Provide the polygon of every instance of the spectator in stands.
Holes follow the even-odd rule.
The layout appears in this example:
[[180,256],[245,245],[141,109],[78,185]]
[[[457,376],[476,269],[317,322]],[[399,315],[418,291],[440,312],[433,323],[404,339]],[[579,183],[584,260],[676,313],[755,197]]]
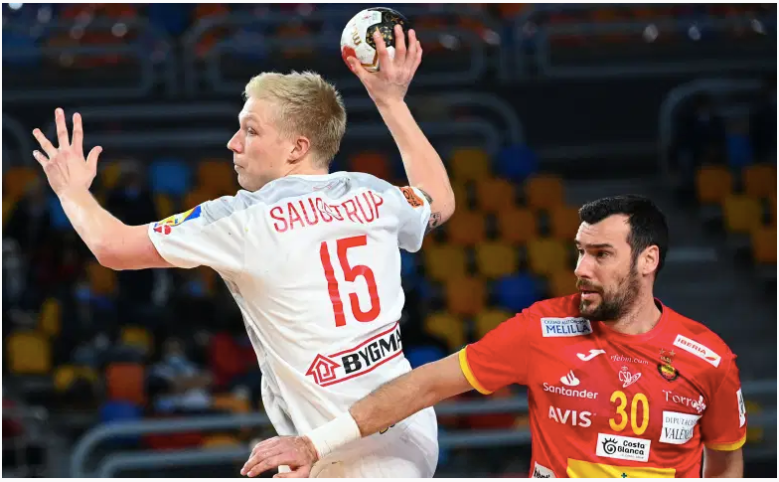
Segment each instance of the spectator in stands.
[[169,338],[164,344],[162,359],[152,367],[150,384],[156,388],[157,395],[154,400],[154,407],[156,411],[164,413],[202,413],[208,411],[212,402],[209,390],[212,383],[212,376],[200,368],[186,356],[184,343],[179,338]]

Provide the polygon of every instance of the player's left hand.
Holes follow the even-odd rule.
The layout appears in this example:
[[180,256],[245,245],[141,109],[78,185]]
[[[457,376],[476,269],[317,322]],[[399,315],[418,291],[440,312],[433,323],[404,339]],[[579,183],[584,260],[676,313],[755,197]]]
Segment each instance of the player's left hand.
[[69,138],[64,111],[58,107],[55,111],[56,127],[59,147],[55,147],[40,130],[36,128],[33,133],[45,155],[37,150],[33,152],[33,156],[41,165],[54,192],[59,196],[71,189],[88,189],[96,175],[98,157],[102,151],[102,147],[94,147],[85,160],[83,150],[83,129],[81,116],[77,112],[73,117],[73,130],[72,143]]
[[283,465],[289,466],[292,471],[275,475],[276,478],[308,478],[311,468],[318,458],[316,450],[308,437],[284,436],[269,439],[259,443],[255,446],[249,458],[241,470],[241,475],[255,477],[266,471],[278,468]]
[[378,105],[384,105],[403,100],[422,58],[422,50],[421,43],[417,40],[415,31],[412,29],[408,31],[409,46],[407,48],[403,29],[400,25],[396,25],[394,30],[395,44],[394,58],[391,58],[385,42],[377,28],[373,36],[379,58],[379,71],[372,73],[363,68],[358,59],[354,57],[349,57],[348,62],[351,69],[359,78],[374,101]]

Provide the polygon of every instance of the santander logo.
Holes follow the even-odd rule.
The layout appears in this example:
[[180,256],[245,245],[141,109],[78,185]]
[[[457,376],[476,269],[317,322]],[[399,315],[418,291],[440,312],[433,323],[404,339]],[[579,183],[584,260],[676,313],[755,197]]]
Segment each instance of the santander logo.
[[703,345],[680,334],[678,334],[673,344],[673,345],[678,347],[706,361],[716,367],[718,367],[721,361],[721,356],[714,352],[714,351]]

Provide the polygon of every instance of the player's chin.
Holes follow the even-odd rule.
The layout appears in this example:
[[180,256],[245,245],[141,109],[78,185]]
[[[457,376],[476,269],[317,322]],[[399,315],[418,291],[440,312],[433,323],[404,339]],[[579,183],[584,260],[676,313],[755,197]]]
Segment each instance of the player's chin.
[[580,312],[582,316],[592,316],[597,312],[600,305],[599,301],[593,300],[588,300],[582,299],[580,303]]

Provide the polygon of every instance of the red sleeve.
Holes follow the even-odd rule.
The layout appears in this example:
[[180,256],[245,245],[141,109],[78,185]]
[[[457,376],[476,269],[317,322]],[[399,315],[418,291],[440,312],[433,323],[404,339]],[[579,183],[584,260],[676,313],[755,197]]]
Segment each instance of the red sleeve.
[[523,313],[507,320],[489,332],[480,340],[463,348],[459,354],[461,369],[472,386],[482,394],[489,394],[505,386],[512,384],[527,385],[528,350],[530,345],[528,338],[528,317]]
[[735,362],[735,355],[730,354],[730,361],[728,369],[715,394],[710,398],[710,402],[702,417],[701,426],[702,439],[706,447],[715,450],[729,451],[736,450],[742,447],[746,440],[746,410],[740,384],[739,372]]

